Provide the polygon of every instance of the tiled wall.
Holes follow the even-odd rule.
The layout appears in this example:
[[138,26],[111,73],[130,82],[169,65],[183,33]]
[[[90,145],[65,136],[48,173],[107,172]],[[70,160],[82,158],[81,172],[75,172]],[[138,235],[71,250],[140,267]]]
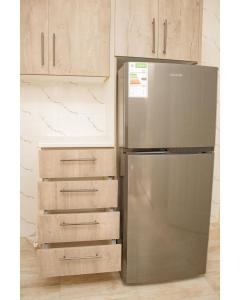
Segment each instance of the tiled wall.
[[46,136],[59,137],[81,137],[82,141],[90,137],[97,141],[104,142],[107,144],[114,144],[114,87],[113,76],[105,82],[97,82],[93,79],[88,83],[77,82],[75,81],[64,82],[56,80],[44,78],[45,80],[34,79],[34,75],[33,78],[25,78],[21,80],[21,235],[33,237],[35,234],[35,229],[37,210],[37,192],[38,170],[38,144],[41,139]]
[[[35,76],[22,78],[21,83],[21,235],[26,236],[33,240],[35,239],[37,210],[37,191],[38,169],[37,159],[38,143],[41,138],[45,136],[60,136],[64,137],[79,136],[84,140],[88,137],[95,137],[100,141],[108,143],[114,143],[115,119],[114,121],[115,101],[114,79],[115,67],[115,63],[113,55],[113,43],[111,46],[111,75],[109,79],[105,81],[81,79],[77,80],[69,80],[51,79],[44,77],[37,77]],[[219,65],[219,1],[215,0],[204,0],[202,56],[202,64],[217,66]],[[217,128],[216,153],[214,177],[213,198],[212,221],[218,220],[219,212],[219,118],[218,116]]]

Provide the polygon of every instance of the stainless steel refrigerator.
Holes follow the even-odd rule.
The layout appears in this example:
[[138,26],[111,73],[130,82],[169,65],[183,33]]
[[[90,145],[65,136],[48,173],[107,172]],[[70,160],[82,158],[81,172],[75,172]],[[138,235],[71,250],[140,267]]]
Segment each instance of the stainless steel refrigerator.
[[164,63],[126,62],[118,71],[118,134],[120,193],[120,202],[122,214],[122,231],[121,235],[123,246],[122,273],[123,280],[127,283],[134,284],[170,281],[192,277],[206,272],[206,265],[210,218],[213,172],[216,114],[217,82],[217,69],[213,67]]

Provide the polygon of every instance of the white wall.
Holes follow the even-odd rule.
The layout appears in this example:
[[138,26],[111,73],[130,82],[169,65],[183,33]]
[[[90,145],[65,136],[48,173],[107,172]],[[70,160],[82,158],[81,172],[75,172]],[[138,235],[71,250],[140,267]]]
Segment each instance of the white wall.
[[47,136],[52,138],[61,137],[81,137],[81,141],[88,141],[90,137],[96,141],[108,144],[114,144],[114,83],[112,73],[110,78],[107,82],[95,83],[93,79],[91,83],[81,83],[53,81],[51,82],[35,79],[21,80],[21,234],[24,236],[34,236],[37,211],[37,191],[38,169],[38,144],[41,139]]
[[[204,0],[203,16],[202,51],[202,64],[204,65],[215,66],[220,67],[220,0]],[[212,216],[211,221],[214,222],[219,221],[220,199],[220,122],[219,97],[218,95],[217,110],[216,138],[215,147],[215,154],[214,173],[212,207]]]
[[[115,65],[115,61],[113,53],[113,26],[114,22],[112,18],[110,78],[106,81],[102,81],[91,79],[70,80],[54,79],[49,80],[49,77],[45,76],[40,77],[30,76],[22,78],[21,83],[21,235],[34,240],[36,231],[37,202],[38,160],[37,154],[38,148],[38,142],[44,137],[81,137],[83,141],[87,141],[91,137],[103,143],[110,144],[114,144],[114,140],[115,122],[114,118],[115,110],[115,88],[114,83]],[[215,0],[204,0],[202,56],[202,64],[207,65],[219,66],[219,1]],[[216,157],[214,177],[212,221],[218,220],[219,212],[219,117],[217,127],[216,152]],[[112,5],[112,17],[114,10],[114,5]]]

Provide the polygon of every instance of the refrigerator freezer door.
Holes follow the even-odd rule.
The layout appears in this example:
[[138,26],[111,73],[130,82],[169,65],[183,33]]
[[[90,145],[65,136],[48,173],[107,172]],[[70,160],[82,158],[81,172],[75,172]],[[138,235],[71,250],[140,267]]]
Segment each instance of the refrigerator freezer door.
[[213,153],[206,154],[146,155],[132,154],[126,156],[127,171],[123,179],[123,189],[124,193],[123,200],[123,260],[122,275],[126,283],[142,283],[161,282],[189,278],[205,272],[206,266],[212,187]]
[[[128,148],[164,148],[195,147],[210,147],[214,146],[215,138],[216,107],[217,89],[217,69],[212,67],[174,64],[152,63],[148,63],[148,72],[142,89],[146,91],[138,98],[133,97],[134,93],[129,90],[130,85],[128,82],[129,63],[124,65],[124,81],[120,82],[120,86],[123,90],[124,105],[119,104],[124,110],[123,119],[124,117],[124,143],[120,143],[121,146]],[[134,77],[134,74],[129,75]]]

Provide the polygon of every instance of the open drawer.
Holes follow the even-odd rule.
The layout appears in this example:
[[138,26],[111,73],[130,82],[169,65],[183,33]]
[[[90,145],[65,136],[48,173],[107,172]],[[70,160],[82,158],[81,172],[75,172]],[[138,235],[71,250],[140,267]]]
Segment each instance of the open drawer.
[[115,211],[113,212],[105,212],[83,213],[54,214],[47,214],[39,215],[38,220],[38,243],[57,243],[66,242],[85,241],[104,240],[119,239],[120,213]]
[[118,180],[83,180],[81,181],[44,181],[38,183],[39,199],[39,209],[46,210],[58,210],[81,209],[90,209],[109,208],[113,208],[117,207],[118,187]]
[[103,245],[91,246],[71,247],[58,248],[42,249],[38,249],[37,254],[39,259],[41,274],[46,277],[58,276],[75,275],[96,273],[109,272],[116,272],[121,270],[121,244],[116,244],[112,245]]

